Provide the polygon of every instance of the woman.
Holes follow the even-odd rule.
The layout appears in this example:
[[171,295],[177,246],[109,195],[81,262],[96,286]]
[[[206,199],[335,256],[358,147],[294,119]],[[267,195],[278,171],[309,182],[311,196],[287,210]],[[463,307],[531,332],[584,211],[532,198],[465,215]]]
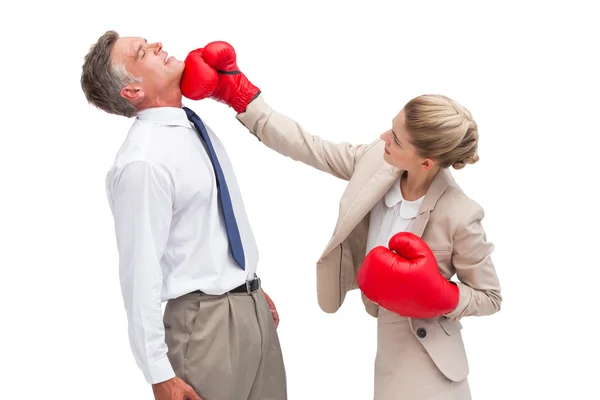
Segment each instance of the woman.
[[[441,95],[423,95],[409,101],[394,119],[391,128],[370,144],[353,146],[347,143],[333,143],[308,133],[295,121],[273,110],[265,101],[260,91],[238,70],[233,49],[225,42],[213,42],[205,47],[199,57],[188,57],[184,77],[189,87],[210,89],[199,95],[183,88],[184,96],[196,99],[207,97],[226,103],[238,112],[237,118],[264,144],[282,154],[349,182],[340,202],[339,216],[333,236],[317,263],[317,290],[320,308],[327,312],[336,312],[343,302],[347,291],[358,288],[356,276],[369,252],[377,246],[387,246],[390,239],[400,232],[410,232],[426,243],[434,256],[438,274],[447,280],[456,275],[456,303],[442,314],[424,318],[405,316],[379,306],[363,296],[366,310],[378,319],[378,346],[375,367],[375,400],[471,399],[468,381],[468,364],[462,339],[460,319],[466,316],[490,315],[500,310],[500,286],[491,257],[493,245],[487,241],[481,222],[484,216],[483,209],[463,193],[452,177],[448,167],[459,169],[477,162],[478,128],[469,111],[453,100]],[[421,293],[424,288],[414,288]]]

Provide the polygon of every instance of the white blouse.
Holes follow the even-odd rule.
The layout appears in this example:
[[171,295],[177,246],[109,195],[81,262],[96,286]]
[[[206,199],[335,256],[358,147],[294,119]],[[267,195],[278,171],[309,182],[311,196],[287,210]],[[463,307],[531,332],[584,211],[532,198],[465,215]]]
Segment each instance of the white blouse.
[[383,246],[388,247],[389,240],[397,233],[409,230],[416,216],[423,200],[425,196],[413,201],[408,201],[403,198],[400,186],[400,177],[382,198],[372,209],[370,215],[370,221],[367,242],[366,254],[372,249],[377,246]]

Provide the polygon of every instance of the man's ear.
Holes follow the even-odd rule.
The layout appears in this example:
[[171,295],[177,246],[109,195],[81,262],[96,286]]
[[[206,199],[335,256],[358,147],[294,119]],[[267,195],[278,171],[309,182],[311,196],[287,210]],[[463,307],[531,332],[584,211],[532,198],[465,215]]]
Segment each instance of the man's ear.
[[120,93],[122,97],[129,101],[129,102],[134,103],[138,102],[144,97],[144,93],[142,89],[141,88],[128,85],[121,89]]

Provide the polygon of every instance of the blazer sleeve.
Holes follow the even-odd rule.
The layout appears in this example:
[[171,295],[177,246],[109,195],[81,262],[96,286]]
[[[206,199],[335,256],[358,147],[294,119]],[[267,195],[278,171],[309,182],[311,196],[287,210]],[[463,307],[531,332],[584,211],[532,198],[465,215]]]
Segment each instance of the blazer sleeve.
[[454,236],[452,260],[459,282],[457,283],[460,293],[458,306],[445,317],[450,318],[461,318],[465,316],[483,316],[499,312],[502,299],[499,281],[491,256],[495,246],[486,240],[486,234],[482,225],[484,214],[483,210],[478,204],[474,211],[469,214],[459,226]]
[[317,136],[312,135],[303,129],[299,123],[284,115],[272,109],[265,101],[262,95],[259,96],[249,104],[245,112],[239,114],[235,117],[265,145],[283,155],[306,164],[344,180],[349,180],[353,174],[355,166],[361,157],[368,149],[380,140],[375,141],[370,144],[352,145],[346,142],[336,143],[325,140]]

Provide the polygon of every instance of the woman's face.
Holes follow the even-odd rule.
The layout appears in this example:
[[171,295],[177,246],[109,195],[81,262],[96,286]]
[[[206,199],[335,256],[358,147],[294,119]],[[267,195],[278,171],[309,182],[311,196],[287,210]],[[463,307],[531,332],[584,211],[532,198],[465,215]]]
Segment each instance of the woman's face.
[[381,135],[381,139],[385,142],[384,159],[387,163],[400,169],[410,172],[415,172],[422,168],[423,163],[426,159],[417,155],[416,149],[409,141],[410,135],[405,126],[405,114],[403,108],[398,115],[392,120],[392,128]]

